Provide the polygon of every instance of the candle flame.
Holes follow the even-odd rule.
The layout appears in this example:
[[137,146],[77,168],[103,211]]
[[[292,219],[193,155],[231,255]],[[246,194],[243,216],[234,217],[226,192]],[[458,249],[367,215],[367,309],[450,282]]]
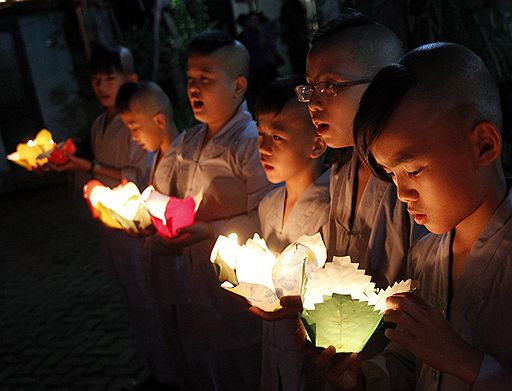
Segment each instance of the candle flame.
[[36,144],[33,140],[29,140],[27,143],[28,146],[31,147],[35,146]]

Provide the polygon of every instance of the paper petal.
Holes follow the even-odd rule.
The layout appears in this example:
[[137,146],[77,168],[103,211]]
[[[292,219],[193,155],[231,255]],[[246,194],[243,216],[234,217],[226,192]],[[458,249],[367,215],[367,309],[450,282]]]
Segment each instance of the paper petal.
[[165,216],[166,222],[169,232],[171,236],[176,236],[178,228],[179,229],[193,224],[195,216],[195,203],[193,197],[188,197],[184,199],[179,199],[174,197],[170,197],[169,201],[166,207]]
[[[256,234],[243,245],[239,245],[235,234],[231,234],[229,238],[224,236],[219,236],[212,251],[210,259],[221,281],[230,281],[231,285],[243,284],[251,287],[251,301],[254,305],[266,310],[270,308],[276,309],[281,308],[274,305],[274,300],[284,295],[291,295],[302,294],[304,290],[304,285],[307,278],[305,271],[308,264],[316,270],[317,256],[310,248],[300,243],[296,242],[287,247],[277,258],[268,248],[265,241]],[[321,246],[326,250],[319,234],[311,238],[304,236],[304,242]],[[268,292],[272,292],[272,300],[267,299]],[[319,257],[322,257],[322,250],[318,249]],[[265,308],[260,307],[261,303]]]
[[234,286],[238,285],[238,280],[235,272],[233,268],[229,266],[227,262],[222,258],[218,252],[217,252],[216,256],[213,262],[213,266],[216,273],[218,277],[219,281],[223,282],[227,281]]
[[250,304],[259,308],[264,311],[271,312],[275,311],[281,308],[279,300],[275,294],[272,290],[262,285],[261,285],[242,282],[236,286],[232,288],[227,288],[226,285],[223,285],[224,288],[230,291],[246,298]]
[[332,297],[325,297],[323,302],[315,305],[314,310],[305,310],[301,316],[310,340],[314,342],[315,346],[325,348],[331,345],[335,346],[337,352],[351,353],[352,352],[360,352],[366,344],[380,324],[382,317],[372,306],[368,306],[368,303],[352,299],[351,295],[343,295],[333,294]]

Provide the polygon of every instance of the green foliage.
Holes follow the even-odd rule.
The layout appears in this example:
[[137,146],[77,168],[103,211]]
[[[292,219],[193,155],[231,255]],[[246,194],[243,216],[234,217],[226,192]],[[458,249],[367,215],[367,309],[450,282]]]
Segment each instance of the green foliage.
[[[169,6],[163,10],[160,26],[160,51],[157,82],[169,95],[175,109],[175,116],[178,127],[189,128],[194,122],[184,87],[186,83],[186,48],[191,38],[201,32],[211,29],[213,25],[209,18],[206,0],[169,0]],[[147,17],[138,24],[123,32],[125,43],[133,52],[137,69],[141,79],[151,79],[153,66],[153,21],[152,17]]]

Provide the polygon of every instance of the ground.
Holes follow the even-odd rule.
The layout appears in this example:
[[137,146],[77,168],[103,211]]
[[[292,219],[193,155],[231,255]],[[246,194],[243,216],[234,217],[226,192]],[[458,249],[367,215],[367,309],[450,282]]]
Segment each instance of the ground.
[[127,382],[144,380],[148,375],[137,356],[133,334],[130,328],[127,310],[119,287],[105,276],[102,267],[95,224],[81,200],[72,200],[66,184],[58,184],[47,187],[14,192],[0,195],[0,390],[99,390],[120,390]]

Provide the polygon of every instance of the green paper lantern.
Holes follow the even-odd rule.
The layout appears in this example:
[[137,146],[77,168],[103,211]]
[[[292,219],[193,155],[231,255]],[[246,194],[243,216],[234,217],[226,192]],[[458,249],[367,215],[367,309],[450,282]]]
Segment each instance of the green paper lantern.
[[301,317],[309,338],[316,347],[326,348],[331,345],[335,347],[337,352],[343,352],[347,353],[356,352],[360,352],[377,329],[382,319],[382,315],[375,311],[374,307],[365,302],[352,299],[350,295],[344,295],[334,294],[330,297],[325,295],[323,303],[316,304],[314,310],[304,310]]

